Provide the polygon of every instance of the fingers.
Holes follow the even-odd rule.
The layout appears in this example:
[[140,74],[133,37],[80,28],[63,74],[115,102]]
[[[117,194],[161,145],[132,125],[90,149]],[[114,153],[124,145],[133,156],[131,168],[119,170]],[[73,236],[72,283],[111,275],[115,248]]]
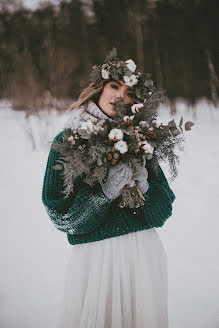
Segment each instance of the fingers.
[[144,181],[136,181],[136,184],[138,188],[139,188],[142,193],[142,194],[146,193],[149,187],[148,181],[146,180],[142,180]]
[[139,180],[139,181],[143,179],[147,179],[148,177],[148,172],[146,168],[141,168],[141,170],[137,172],[134,172],[133,176],[132,177],[133,179],[138,180]]

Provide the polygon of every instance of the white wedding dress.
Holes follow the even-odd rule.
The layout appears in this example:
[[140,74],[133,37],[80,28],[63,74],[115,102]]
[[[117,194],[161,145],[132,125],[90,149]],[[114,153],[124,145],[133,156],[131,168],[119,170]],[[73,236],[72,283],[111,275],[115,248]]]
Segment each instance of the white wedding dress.
[[155,228],[145,230],[131,233],[121,236],[106,239],[94,242],[76,245],[72,245],[69,262],[67,268],[65,286],[59,320],[58,328],[168,328],[168,322],[167,258],[166,253],[158,233]]

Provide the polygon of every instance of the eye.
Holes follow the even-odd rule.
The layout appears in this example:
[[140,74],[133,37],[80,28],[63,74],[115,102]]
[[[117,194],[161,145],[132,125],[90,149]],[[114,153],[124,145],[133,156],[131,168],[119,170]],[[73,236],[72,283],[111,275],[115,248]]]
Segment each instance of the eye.
[[118,89],[118,86],[115,84],[111,84],[111,87],[114,89]]

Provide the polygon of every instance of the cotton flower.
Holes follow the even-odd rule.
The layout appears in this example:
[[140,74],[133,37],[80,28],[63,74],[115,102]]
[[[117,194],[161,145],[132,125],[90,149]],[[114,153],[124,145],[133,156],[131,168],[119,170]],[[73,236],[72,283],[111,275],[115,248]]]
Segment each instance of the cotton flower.
[[82,130],[86,130],[87,133],[92,133],[94,131],[94,127],[93,123],[89,120],[90,121],[82,122],[81,128]]
[[135,116],[133,115],[131,116],[124,116],[124,118],[123,118],[125,122],[129,120],[133,121],[131,120],[133,120]]
[[142,108],[144,105],[140,103],[139,104],[135,104],[131,106],[131,109],[134,114],[137,114],[135,113],[139,112],[140,108]]
[[71,137],[68,137],[68,141],[71,142],[72,145],[76,144],[75,143],[74,137],[73,136],[69,136]]
[[74,139],[73,136],[69,136],[71,137],[68,137],[68,141],[72,141]]
[[122,140],[123,138],[123,131],[121,129],[113,128],[108,135],[109,139],[115,139]]
[[126,153],[128,150],[128,146],[126,142],[122,140],[118,141],[118,142],[114,144],[115,149],[117,150],[122,154]]
[[106,69],[102,68],[101,74],[102,74],[103,79],[109,79],[110,75],[109,71]]
[[109,79],[110,75],[109,69],[109,65],[105,64],[103,64],[102,67],[101,74],[104,80],[105,79]]
[[148,122],[146,121],[140,121],[139,126],[140,124],[140,127],[144,128],[148,128],[149,126]]
[[151,153],[149,154],[153,154],[154,148],[152,145],[150,145],[146,140],[142,142],[142,148],[146,154]]
[[136,75],[132,74],[134,75],[129,76],[131,77],[125,76],[123,76],[123,79],[126,85],[131,87],[137,84],[138,82],[138,78],[137,80]]
[[157,128],[161,127],[159,126],[163,124],[159,119],[156,119],[151,122],[155,124],[156,128]]
[[128,59],[130,60],[126,60],[125,64],[126,62],[128,69],[132,72],[134,72],[136,69],[136,65],[132,59]]

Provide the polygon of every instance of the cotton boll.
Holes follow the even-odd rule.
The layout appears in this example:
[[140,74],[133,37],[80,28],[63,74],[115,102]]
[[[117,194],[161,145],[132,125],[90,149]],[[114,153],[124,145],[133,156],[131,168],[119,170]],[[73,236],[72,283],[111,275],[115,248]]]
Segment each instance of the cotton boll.
[[72,141],[74,139],[73,136],[69,136],[71,137],[68,137],[68,141]]
[[124,118],[123,118],[125,122],[129,120],[129,116],[124,116]]
[[115,139],[122,140],[123,138],[123,131],[121,129],[113,128],[110,132],[108,136],[110,140],[111,139]]
[[154,149],[155,148],[146,141],[143,141],[142,144],[142,148],[146,154],[148,153],[153,154]]
[[126,142],[122,140],[118,141],[117,144],[116,142],[114,146],[116,150],[117,150],[122,154],[123,154],[128,151],[128,146]]
[[142,108],[144,105],[140,103],[138,104],[133,104],[131,107],[132,112],[135,114],[139,112],[140,108]]
[[105,70],[107,69],[102,69],[101,74],[104,80],[105,79],[109,79],[110,75],[109,71]]
[[138,78],[137,80],[136,75],[131,75],[130,77],[126,76],[123,76],[123,79],[126,85],[131,87],[137,84],[138,82]]
[[128,68],[131,72],[134,72],[135,71],[137,66],[136,65],[132,59],[128,59],[130,60],[126,60],[126,62],[125,62]]

